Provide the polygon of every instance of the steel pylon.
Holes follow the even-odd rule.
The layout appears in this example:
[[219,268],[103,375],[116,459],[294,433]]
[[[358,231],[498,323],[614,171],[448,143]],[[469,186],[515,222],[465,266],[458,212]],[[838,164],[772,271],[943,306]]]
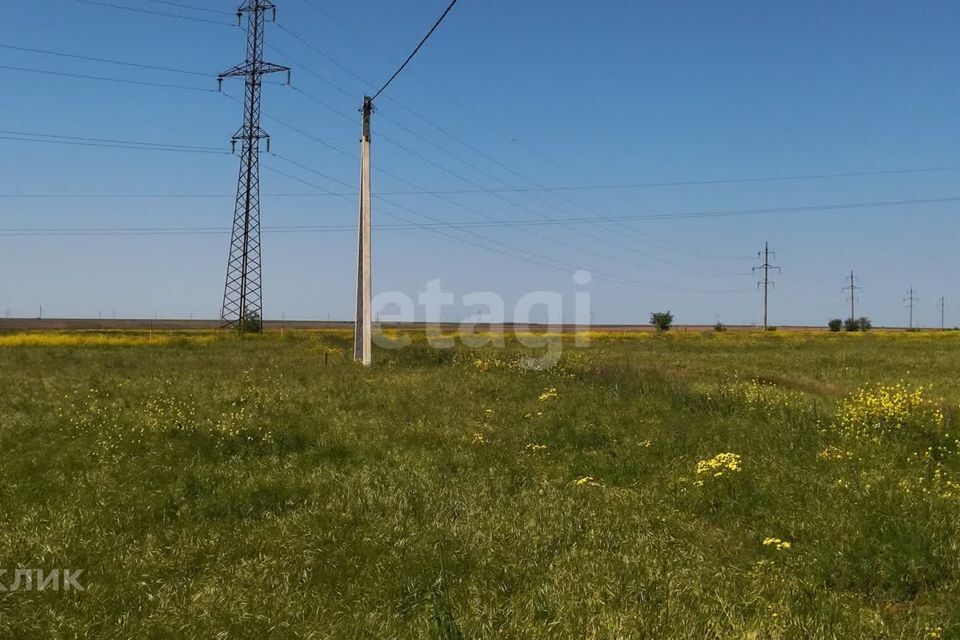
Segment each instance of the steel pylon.
[[290,68],[263,61],[264,35],[267,13],[275,20],[277,11],[274,3],[267,0],[247,0],[237,11],[238,21],[247,14],[247,58],[245,62],[226,71],[218,76],[218,82],[231,77],[245,77],[244,124],[232,137],[234,151],[239,141],[241,161],[221,317],[222,328],[234,328],[244,331],[262,331],[263,311],[262,306],[259,161],[260,141],[266,139],[269,152],[269,135],[260,127],[262,83],[262,75],[286,71],[289,80]]

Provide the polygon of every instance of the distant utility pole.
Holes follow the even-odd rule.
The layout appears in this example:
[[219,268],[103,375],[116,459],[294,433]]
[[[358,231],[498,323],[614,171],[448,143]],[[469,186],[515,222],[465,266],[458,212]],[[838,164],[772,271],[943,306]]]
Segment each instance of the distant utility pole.
[[841,291],[849,291],[849,300],[851,307],[850,318],[852,322],[856,321],[855,303],[857,299],[855,291],[862,290],[862,287],[856,285],[855,275],[852,269],[849,276],[849,285],[845,286]]
[[938,308],[940,312],[941,316],[941,330],[945,330],[945,297],[942,296],[938,304]]
[[276,18],[276,6],[268,0],[245,0],[237,11],[238,23],[247,13],[247,58],[245,62],[226,71],[218,76],[219,85],[226,78],[245,77],[244,125],[233,135],[232,143],[241,142],[241,162],[221,318],[223,328],[236,328],[242,331],[256,330],[262,332],[261,251],[260,226],[260,190],[259,167],[260,140],[266,139],[269,153],[269,135],[260,127],[262,76],[286,71],[289,84],[290,68],[263,61],[264,35],[267,11],[271,12],[274,22]]
[[357,304],[355,324],[354,360],[370,367],[372,363],[372,224],[371,204],[372,200],[370,147],[371,139],[371,130],[370,123],[373,110],[373,99],[365,95],[361,111],[362,117],[360,197],[358,244]]
[[916,299],[914,289],[911,287],[908,292],[907,297],[903,300],[909,305],[909,328],[913,329],[914,306]]
[[770,252],[769,245],[767,241],[763,251],[758,252],[758,256],[763,259],[763,264],[753,268],[754,273],[760,269],[763,273],[763,280],[758,283],[758,286],[763,288],[764,294],[764,330],[768,330],[768,312],[769,290],[774,284],[769,277],[770,270],[774,269],[780,272],[780,267],[770,264],[771,257],[775,257],[775,253]]

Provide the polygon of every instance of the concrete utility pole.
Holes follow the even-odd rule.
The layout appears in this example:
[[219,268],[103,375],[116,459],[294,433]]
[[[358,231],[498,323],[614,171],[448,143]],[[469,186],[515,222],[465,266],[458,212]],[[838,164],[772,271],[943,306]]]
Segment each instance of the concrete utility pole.
[[362,116],[360,203],[360,211],[358,248],[357,297],[357,309],[355,323],[354,360],[368,367],[372,364],[372,281],[371,238],[372,231],[371,212],[371,117],[374,110],[374,102],[403,71],[437,29],[456,4],[457,0],[451,0],[450,4],[415,48],[388,80],[371,96],[365,96],[361,110]]
[[780,273],[780,267],[770,264],[770,260],[771,256],[775,257],[775,253],[772,254],[769,249],[769,243],[767,242],[763,251],[758,253],[758,257],[761,257],[764,261],[762,265],[753,268],[754,272],[762,269],[763,275],[763,280],[757,284],[763,287],[764,295],[764,330],[768,330],[768,312],[769,290],[774,284],[769,277],[769,273],[771,269],[775,269]]
[[370,123],[373,110],[373,102],[371,97],[365,96],[361,110],[362,116],[360,199],[358,248],[357,303],[355,329],[354,360],[368,367],[372,364],[372,244],[371,240],[372,228],[371,203],[372,199],[370,146],[371,142],[371,128]]
[[851,269],[849,279],[850,284],[842,289],[844,291],[849,291],[849,299],[851,306],[851,310],[850,317],[852,323],[856,321],[855,305],[856,299],[856,291],[861,289],[861,287],[855,285],[855,280],[854,271]]
[[911,286],[908,292],[908,296],[904,300],[904,302],[907,302],[909,307],[909,328],[913,330],[914,304],[916,300],[914,290]]
[[941,314],[941,330],[945,330],[945,299],[942,295],[938,304],[938,308]]

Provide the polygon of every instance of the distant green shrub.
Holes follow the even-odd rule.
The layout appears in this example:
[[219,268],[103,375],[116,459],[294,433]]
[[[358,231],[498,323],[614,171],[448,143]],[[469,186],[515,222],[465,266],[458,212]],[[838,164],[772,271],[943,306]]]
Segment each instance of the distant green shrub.
[[727,331],[727,327],[723,323],[717,322],[714,327],[715,332],[722,332]]
[[839,319],[833,319],[828,322],[828,326],[831,332],[839,332],[843,329],[844,325],[844,320],[837,318]]
[[[848,318],[843,321],[843,327],[846,331],[851,332],[869,331],[872,327],[872,323],[868,317],[861,317],[856,319],[852,318]],[[831,331],[832,330],[838,331],[840,329],[834,329],[834,323],[840,320],[833,320],[830,324]]]
[[674,319],[671,312],[667,311],[668,312],[657,312],[651,313],[650,320],[650,324],[657,328],[660,332],[668,331],[672,325]]

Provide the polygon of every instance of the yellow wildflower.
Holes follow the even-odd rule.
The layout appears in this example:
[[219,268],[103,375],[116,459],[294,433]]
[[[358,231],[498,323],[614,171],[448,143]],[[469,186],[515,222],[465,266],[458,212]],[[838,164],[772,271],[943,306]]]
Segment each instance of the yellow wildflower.
[[597,480],[591,476],[584,476],[572,482],[573,486],[602,486],[601,482]]
[[782,551],[791,549],[792,545],[789,541],[785,541],[778,538],[768,537],[762,541],[763,546],[770,547],[778,551]]
[[818,453],[817,457],[822,460],[836,461],[848,459],[852,456],[851,452],[832,446],[827,446]]
[[945,419],[942,410],[933,402],[926,397],[923,385],[911,389],[902,382],[892,386],[878,385],[873,388],[861,389],[845,400],[838,411],[837,422],[840,430],[849,436],[860,438],[865,437],[874,437],[895,433],[907,428],[942,427]]
[[556,388],[551,388],[549,389],[545,389],[543,393],[541,393],[539,397],[539,401],[544,402],[554,398],[558,397],[558,393]]
[[699,461],[696,466],[696,476],[700,479],[698,485],[701,486],[704,478],[720,478],[727,474],[738,473],[742,471],[741,462],[741,456],[734,453],[720,453],[713,457],[713,458]]

